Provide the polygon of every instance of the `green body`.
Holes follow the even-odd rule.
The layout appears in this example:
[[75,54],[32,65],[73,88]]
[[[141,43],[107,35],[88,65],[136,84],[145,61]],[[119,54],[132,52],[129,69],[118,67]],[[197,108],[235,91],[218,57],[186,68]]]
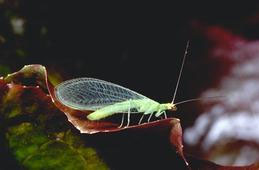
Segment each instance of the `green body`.
[[[129,100],[125,101],[116,103],[112,105],[106,106],[102,108],[95,111],[87,116],[88,119],[91,120],[99,120],[115,114],[122,113],[136,113],[134,114],[144,113],[144,115],[156,113],[155,116],[157,117],[161,115],[163,111],[168,110],[176,110],[176,106],[170,103],[165,104],[161,104],[153,100],[146,98],[144,99]],[[131,112],[131,111],[133,109],[137,111]]]

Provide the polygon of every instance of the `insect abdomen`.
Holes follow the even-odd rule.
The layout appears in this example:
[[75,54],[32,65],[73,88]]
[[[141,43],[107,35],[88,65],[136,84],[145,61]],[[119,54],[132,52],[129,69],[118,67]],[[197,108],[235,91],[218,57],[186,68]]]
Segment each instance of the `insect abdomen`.
[[87,118],[90,120],[99,120],[107,117],[117,113],[126,112],[129,108],[129,103],[127,102],[122,102],[108,106],[105,107],[97,110],[94,112],[88,115]]

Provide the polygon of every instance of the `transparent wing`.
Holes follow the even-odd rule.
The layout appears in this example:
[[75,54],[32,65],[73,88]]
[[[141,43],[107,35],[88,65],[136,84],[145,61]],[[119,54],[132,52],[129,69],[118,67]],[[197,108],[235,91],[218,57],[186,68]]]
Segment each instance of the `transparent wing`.
[[140,94],[131,90],[115,84],[105,81],[97,79],[91,78],[78,78],[70,80],[64,82],[55,87],[55,94],[58,100],[65,105],[66,105],[75,109],[84,110],[96,110],[105,106],[113,104],[118,102],[122,102],[131,99],[141,99],[148,98]]

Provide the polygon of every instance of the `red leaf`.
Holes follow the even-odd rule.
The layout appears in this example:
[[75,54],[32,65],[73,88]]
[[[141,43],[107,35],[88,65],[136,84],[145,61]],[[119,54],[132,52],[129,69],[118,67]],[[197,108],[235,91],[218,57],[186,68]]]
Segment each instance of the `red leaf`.
[[187,166],[189,165],[185,157],[183,152],[182,135],[182,128],[180,122],[180,120],[178,119],[174,119],[170,122],[172,125],[172,127],[170,135],[170,143],[174,146],[175,146],[177,151],[181,157],[182,157],[185,162]]

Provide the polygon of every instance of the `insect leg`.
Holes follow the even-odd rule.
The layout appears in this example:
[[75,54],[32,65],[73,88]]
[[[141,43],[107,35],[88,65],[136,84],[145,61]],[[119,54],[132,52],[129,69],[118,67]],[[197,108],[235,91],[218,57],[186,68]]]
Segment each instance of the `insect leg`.
[[[164,111],[161,112],[160,110],[159,112],[157,112],[155,116],[158,117],[157,115],[160,115],[164,113]],[[161,121],[163,119],[161,115],[160,117]]]
[[153,113],[151,113],[148,119],[148,121],[149,123],[151,118],[153,114]]
[[163,111],[163,113],[166,120],[167,118],[167,116],[165,111]]
[[128,127],[130,123],[130,109],[131,109],[130,105],[130,101],[129,101],[128,114],[128,119],[126,127]]
[[142,119],[144,118],[144,114],[143,113],[138,123],[139,124],[141,124]]
[[121,128],[123,125],[125,114],[126,113],[123,113],[122,118],[122,120],[120,126],[117,128]]

